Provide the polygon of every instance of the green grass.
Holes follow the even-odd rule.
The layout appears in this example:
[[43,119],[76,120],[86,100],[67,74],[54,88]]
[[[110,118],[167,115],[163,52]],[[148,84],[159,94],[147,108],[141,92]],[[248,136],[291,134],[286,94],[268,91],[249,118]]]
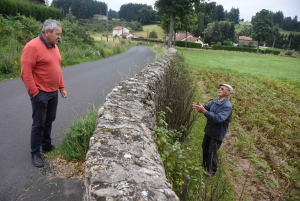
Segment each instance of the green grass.
[[162,56],[164,55],[167,50],[166,47],[165,47],[161,45],[156,45],[158,44],[154,45],[151,47],[152,52],[153,51],[155,55],[155,60],[157,60]]
[[280,54],[285,55],[285,53],[290,52],[292,52],[292,56],[297,57],[299,57],[300,53],[299,55],[299,51],[289,51],[277,48],[273,48],[267,47],[269,48],[264,48],[261,46],[260,45],[260,49],[264,49],[275,50],[280,51]]
[[251,23],[252,22],[240,22],[240,23],[235,25],[235,32],[238,33],[242,30],[244,26],[246,26],[250,27]]
[[296,58],[291,58],[269,55],[258,54],[250,53],[241,53],[225,51],[209,51],[189,50],[185,50],[181,49],[177,51],[184,55],[186,63],[191,66],[204,69],[220,69],[224,71],[238,72],[243,74],[252,75],[258,75],[270,77],[275,78],[282,80],[288,80],[292,82],[299,82],[300,72],[300,60]]
[[296,34],[300,34],[300,32],[292,31],[286,31],[280,28],[279,31],[280,34],[283,34],[288,36],[290,33]]
[[50,158],[62,157],[68,161],[75,161],[84,162],[86,154],[89,148],[89,141],[95,129],[95,124],[97,116],[97,109],[94,105],[87,113],[84,117],[79,117],[72,122],[68,131],[64,134],[62,142],[54,151],[48,154]]
[[147,32],[148,34],[149,35],[151,31],[155,31],[157,33],[158,37],[159,38],[163,39],[165,34],[164,33],[163,29],[158,25],[154,24],[156,25],[147,25],[143,26],[143,31],[139,32],[133,32],[134,35],[138,37],[142,37],[147,38]]

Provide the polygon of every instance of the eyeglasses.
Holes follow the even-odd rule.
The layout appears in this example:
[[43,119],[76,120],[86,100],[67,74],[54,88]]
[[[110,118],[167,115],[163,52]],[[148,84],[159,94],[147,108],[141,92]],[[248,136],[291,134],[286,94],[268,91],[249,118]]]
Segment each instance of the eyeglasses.
[[222,87],[220,87],[219,90],[223,91],[227,88]]

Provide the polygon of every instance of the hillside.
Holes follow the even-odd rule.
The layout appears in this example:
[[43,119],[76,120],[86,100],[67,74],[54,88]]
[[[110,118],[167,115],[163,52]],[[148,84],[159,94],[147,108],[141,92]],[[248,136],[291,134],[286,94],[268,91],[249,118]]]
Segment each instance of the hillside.
[[138,37],[142,37],[147,38],[147,34],[148,34],[148,36],[151,31],[155,31],[157,33],[158,37],[159,38],[163,39],[165,34],[164,33],[163,29],[158,25],[154,24],[155,25],[147,25],[143,26],[143,31],[139,32],[133,32],[134,35]]

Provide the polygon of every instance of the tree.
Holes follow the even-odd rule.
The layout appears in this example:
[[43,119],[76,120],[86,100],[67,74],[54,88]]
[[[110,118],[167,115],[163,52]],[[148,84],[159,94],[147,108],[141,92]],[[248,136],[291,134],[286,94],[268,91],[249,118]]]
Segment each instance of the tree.
[[206,31],[206,38],[205,42],[212,42],[216,43],[219,42],[224,43],[224,42],[228,43],[229,41],[234,42],[235,38],[235,30],[234,23],[227,21],[222,21],[218,22],[215,22],[208,24]]
[[156,11],[154,11],[151,7],[151,9],[144,7],[139,10],[138,11],[138,21],[144,25],[149,24],[155,20],[156,18]]
[[273,38],[274,29],[273,16],[271,12],[267,10],[263,9],[254,16],[253,16],[251,21],[252,25],[252,38],[258,41],[257,50],[257,54],[259,50],[259,43],[268,40],[272,40]]
[[[139,4],[130,3],[126,4],[123,4],[120,8],[119,14],[119,18],[121,18],[129,22],[132,21],[139,21],[142,23],[139,19],[147,23],[155,20],[156,18],[156,13],[151,6],[144,4]],[[139,10],[143,9],[142,10],[142,11]]]
[[292,31],[293,27],[293,22],[291,17],[286,17],[285,19],[284,17],[282,28],[283,29],[287,31]]
[[278,11],[274,14],[273,19],[274,24],[280,28],[282,28],[284,17],[283,13],[282,11]]
[[157,0],[155,3],[155,7],[157,8],[159,17],[160,16],[163,16],[165,13],[170,16],[170,23],[169,36],[168,47],[170,48],[172,45],[172,41],[174,26],[175,19],[176,15],[180,16],[181,17],[190,12],[193,11],[195,6],[200,3],[201,0]]
[[151,31],[149,35],[149,38],[158,38],[156,31]]
[[109,9],[108,14],[109,19],[118,18],[118,15],[117,11],[116,11]]
[[233,22],[235,24],[239,24],[239,11],[238,7],[237,9],[232,7],[229,13],[229,21]]
[[214,9],[212,13],[212,21],[223,21],[225,18],[224,9],[222,5],[217,5]]
[[212,12],[216,6],[216,2],[211,2],[209,3],[205,2],[204,2],[200,4],[195,8],[198,18],[198,28],[197,32],[199,32],[195,35],[200,36],[202,36],[205,40],[205,33],[206,35],[205,27],[207,27],[207,24],[213,21],[211,19]]
[[[165,40],[164,40],[166,43],[166,36],[168,35],[170,28],[170,18],[168,14],[164,14],[160,17],[161,21],[161,26],[165,33]],[[182,30],[182,24],[180,19],[177,15],[175,19],[173,31],[176,33],[176,31],[181,30]],[[174,42],[175,44],[175,40],[174,38]]]
[[197,28],[197,16],[195,12],[196,11],[189,13],[180,19],[183,31],[184,29],[186,33],[186,38],[185,49],[187,46],[187,33],[190,32],[191,32]]
[[106,14],[107,5],[105,3],[96,1],[97,0],[83,0],[85,1],[79,0],[53,0],[51,6],[52,6],[61,10],[62,16],[63,17],[64,17],[71,11],[74,16],[78,19],[87,19],[93,17],[94,14]]

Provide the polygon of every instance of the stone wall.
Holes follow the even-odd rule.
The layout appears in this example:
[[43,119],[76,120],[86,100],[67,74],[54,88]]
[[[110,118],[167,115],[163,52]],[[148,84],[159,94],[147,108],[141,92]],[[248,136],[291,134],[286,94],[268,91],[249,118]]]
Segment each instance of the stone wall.
[[169,49],[167,53],[160,59],[152,63],[142,71],[134,77],[122,82],[119,86],[115,87],[107,96],[104,105],[99,109],[96,128],[94,133],[90,140],[90,149],[87,154],[86,158],[85,179],[86,192],[84,196],[84,200],[123,201],[174,201],[179,200],[175,193],[172,191],[172,187],[166,178],[163,165],[158,152],[157,147],[153,139],[156,122],[156,105],[163,91],[165,70],[176,53],[176,49]]

